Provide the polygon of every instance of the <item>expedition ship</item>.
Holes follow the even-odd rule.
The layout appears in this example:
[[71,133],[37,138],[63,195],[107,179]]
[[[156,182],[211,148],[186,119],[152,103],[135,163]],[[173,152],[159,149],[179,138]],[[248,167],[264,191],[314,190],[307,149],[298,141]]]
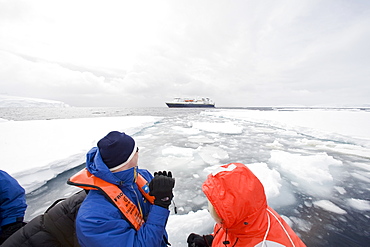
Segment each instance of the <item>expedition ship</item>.
[[174,101],[165,102],[168,107],[171,108],[187,108],[191,107],[194,108],[215,107],[215,103],[210,99],[208,97],[196,98],[182,98],[178,97],[173,100]]

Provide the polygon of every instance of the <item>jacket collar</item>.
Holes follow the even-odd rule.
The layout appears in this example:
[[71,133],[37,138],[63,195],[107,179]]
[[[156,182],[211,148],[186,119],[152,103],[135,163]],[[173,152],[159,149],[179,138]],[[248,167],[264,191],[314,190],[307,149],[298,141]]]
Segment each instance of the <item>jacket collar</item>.
[[118,185],[130,184],[134,182],[134,173],[137,168],[138,167],[134,167],[123,171],[112,173],[104,162],[97,147],[93,147],[87,154],[86,163],[86,167],[89,172],[97,177],[98,177],[108,182],[113,184]]

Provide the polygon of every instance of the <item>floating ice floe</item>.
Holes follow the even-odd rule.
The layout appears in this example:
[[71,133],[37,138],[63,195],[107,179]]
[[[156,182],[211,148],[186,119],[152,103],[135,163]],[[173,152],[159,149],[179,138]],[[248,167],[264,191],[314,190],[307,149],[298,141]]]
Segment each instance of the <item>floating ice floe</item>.
[[328,200],[321,200],[313,202],[314,205],[323,209],[327,211],[329,211],[338,214],[346,214],[347,212],[338,206]]

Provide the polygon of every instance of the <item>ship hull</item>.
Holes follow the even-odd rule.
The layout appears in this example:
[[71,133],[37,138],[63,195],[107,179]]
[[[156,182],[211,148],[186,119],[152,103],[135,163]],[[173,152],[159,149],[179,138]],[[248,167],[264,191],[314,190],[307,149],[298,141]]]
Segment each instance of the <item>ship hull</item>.
[[213,108],[215,107],[214,104],[191,104],[187,103],[189,104],[183,103],[170,103],[166,102],[166,105],[170,108]]

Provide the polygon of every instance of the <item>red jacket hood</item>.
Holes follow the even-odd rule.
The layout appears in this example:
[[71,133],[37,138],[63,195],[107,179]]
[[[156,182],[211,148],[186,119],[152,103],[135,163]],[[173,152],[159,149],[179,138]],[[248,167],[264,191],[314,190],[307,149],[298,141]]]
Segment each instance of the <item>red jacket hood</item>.
[[266,214],[267,202],[263,186],[259,180],[244,164],[238,163],[229,163],[231,164],[221,166],[219,170],[214,172],[208,176],[202,187],[203,191],[215,209],[216,213],[223,219],[222,228],[228,229],[230,233],[241,235],[258,236],[265,233],[267,226]]

